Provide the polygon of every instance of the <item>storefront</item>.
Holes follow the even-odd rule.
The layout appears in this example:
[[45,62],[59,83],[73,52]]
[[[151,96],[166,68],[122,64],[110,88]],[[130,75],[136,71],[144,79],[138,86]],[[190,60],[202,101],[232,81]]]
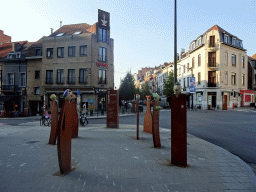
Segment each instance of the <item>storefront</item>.
[[241,98],[241,105],[244,107],[249,106],[253,106],[254,104],[254,91],[252,90],[240,90]]

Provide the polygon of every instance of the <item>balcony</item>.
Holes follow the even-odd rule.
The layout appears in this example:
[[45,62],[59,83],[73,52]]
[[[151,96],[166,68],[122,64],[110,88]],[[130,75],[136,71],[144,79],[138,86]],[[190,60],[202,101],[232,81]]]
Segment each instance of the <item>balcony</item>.
[[99,78],[98,80],[98,84],[107,84],[107,78],[103,79],[104,78]]
[[56,84],[64,84],[65,80],[65,78],[64,77],[60,77],[58,78],[57,76],[56,80]]
[[45,78],[45,84],[53,84],[53,78],[52,77],[50,78]]
[[217,49],[216,43],[211,43],[209,40],[208,45],[208,51],[213,52],[215,52]]
[[76,77],[69,77],[67,80],[67,84],[76,84]]
[[216,58],[208,58],[208,67],[211,68],[216,68]]
[[217,87],[217,84],[215,83],[210,83],[212,82],[208,83],[208,87]]
[[2,91],[16,91],[20,90],[20,87],[17,85],[2,85],[2,89],[1,87]]

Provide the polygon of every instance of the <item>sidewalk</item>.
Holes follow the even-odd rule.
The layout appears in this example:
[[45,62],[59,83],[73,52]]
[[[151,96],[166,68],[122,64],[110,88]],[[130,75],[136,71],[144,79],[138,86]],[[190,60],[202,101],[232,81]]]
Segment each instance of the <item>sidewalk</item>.
[[72,140],[72,164],[76,169],[64,177],[53,176],[59,169],[58,165],[57,146],[47,145],[51,127],[39,126],[37,122],[29,122],[16,127],[10,126],[1,127],[0,132],[0,192],[23,192],[45,191],[49,192],[80,191],[128,191],[126,192],[139,191],[145,192],[152,191],[211,191],[215,192],[220,191],[256,191],[256,178],[250,167],[237,157],[223,149],[205,141],[188,134],[188,149],[187,153],[189,168],[184,168],[168,165],[171,155],[170,129],[166,129],[160,128],[162,148],[158,149],[153,148],[152,135],[141,131],[144,127],[140,126],[140,134],[141,140],[135,140],[136,132],[136,126],[120,124],[119,129],[107,129],[105,125],[94,125],[90,124],[79,129],[79,137]]

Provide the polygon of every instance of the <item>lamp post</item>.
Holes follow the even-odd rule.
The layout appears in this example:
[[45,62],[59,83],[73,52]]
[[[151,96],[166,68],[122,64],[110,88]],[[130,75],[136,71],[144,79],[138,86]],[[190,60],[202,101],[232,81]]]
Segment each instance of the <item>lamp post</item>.
[[176,14],[177,16],[176,11],[176,0],[174,2],[174,75],[175,83],[177,83],[177,21]]

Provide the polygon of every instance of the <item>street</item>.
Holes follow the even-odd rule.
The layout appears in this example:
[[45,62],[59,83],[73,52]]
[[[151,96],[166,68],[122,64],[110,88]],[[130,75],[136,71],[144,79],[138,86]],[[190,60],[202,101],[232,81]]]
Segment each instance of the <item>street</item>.
[[[255,127],[256,121],[256,114],[253,110],[249,111],[219,111],[197,110],[187,110],[187,129],[188,133],[205,140],[225,149],[234,154],[238,156],[242,159],[253,168],[256,174],[256,155],[255,151],[256,147],[256,131]],[[170,129],[171,125],[171,114],[170,110],[165,109],[160,111],[160,127]],[[11,118],[7,119],[0,119],[0,128],[6,124],[14,126],[19,124],[24,123],[31,121],[36,121],[32,118]],[[131,116],[119,117],[119,124],[125,124],[136,125],[136,116],[135,115]],[[89,124],[106,124],[106,119],[89,119]],[[143,126],[144,113],[140,113],[140,119],[139,124]]]

